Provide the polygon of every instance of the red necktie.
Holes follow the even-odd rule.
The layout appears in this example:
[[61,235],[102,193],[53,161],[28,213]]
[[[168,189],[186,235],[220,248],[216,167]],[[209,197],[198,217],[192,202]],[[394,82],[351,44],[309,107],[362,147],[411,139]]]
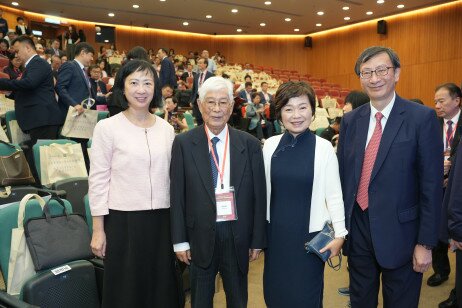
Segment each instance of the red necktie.
[[375,162],[382,135],[382,131],[381,120],[384,116],[379,111],[375,115],[376,121],[376,125],[371,138],[367,147],[366,148],[364,158],[359,186],[356,200],[363,211],[368,208],[368,188],[370,183],[371,175]]

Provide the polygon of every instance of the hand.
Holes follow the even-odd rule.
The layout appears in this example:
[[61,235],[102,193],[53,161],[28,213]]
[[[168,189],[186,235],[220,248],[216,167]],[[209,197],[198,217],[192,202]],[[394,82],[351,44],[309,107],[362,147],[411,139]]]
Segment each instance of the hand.
[[77,111],[79,115],[83,113],[85,111],[85,107],[84,109],[83,106],[79,104],[78,104],[74,106],[75,110]]
[[187,264],[188,265],[190,265],[191,255],[190,250],[185,250],[187,251],[182,251],[176,252],[176,255],[179,260]]
[[462,250],[462,242],[454,241],[456,240],[451,240],[451,248],[453,248],[453,250],[454,250],[459,249],[457,250]]
[[414,271],[422,273],[426,272],[431,265],[432,263],[432,251],[427,249],[421,245],[416,245],[414,250],[413,261],[413,267]]
[[104,231],[95,231],[94,229],[91,242],[91,244],[90,244],[93,254],[100,258],[104,258],[105,257],[106,243],[106,236]]
[[260,255],[262,250],[260,249],[249,249],[249,261],[251,262],[257,260],[259,256]]
[[449,171],[451,166],[451,161],[449,160],[444,160],[444,175],[448,174]]
[[330,250],[331,253],[329,258],[332,258],[338,255],[339,255],[341,249],[345,240],[342,238],[336,238],[333,240],[328,244],[320,250],[320,253],[324,253],[325,251]]

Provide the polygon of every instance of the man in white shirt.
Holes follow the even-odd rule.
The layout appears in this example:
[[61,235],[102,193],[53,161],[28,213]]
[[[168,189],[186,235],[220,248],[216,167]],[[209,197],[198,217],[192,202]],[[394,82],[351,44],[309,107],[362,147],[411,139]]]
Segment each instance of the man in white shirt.
[[210,73],[214,74],[217,68],[217,66],[214,60],[210,58],[209,57],[209,52],[207,50],[203,50],[201,56],[206,59],[208,60],[208,66],[207,68]]

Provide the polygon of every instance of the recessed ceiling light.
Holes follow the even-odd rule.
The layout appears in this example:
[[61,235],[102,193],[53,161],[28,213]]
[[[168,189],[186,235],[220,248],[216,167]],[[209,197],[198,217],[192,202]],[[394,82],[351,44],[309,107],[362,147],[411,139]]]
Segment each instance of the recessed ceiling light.
[[386,1],[382,0],[377,0],[378,5],[379,4],[382,4]]
[[101,32],[97,32],[96,35],[101,35]]
[[346,16],[348,17],[344,17],[344,20],[348,20],[346,21],[350,20],[350,17]]
[[188,26],[189,24],[190,23],[186,21],[184,22],[183,23],[184,26]]
[[113,13],[108,13],[109,18],[110,17],[114,17],[116,15]]
[[323,11],[319,11],[318,13],[317,11],[317,15],[321,16],[325,14],[324,13]]
[[212,15],[206,15],[206,18],[211,19],[212,17]]
[[294,29],[295,32],[299,32],[301,30],[297,28]]
[[132,7],[136,9],[139,8],[139,5],[136,4],[135,3]]
[[265,25],[266,27],[266,23],[260,23],[260,26],[264,27]]
[[232,13],[236,13],[239,11],[236,9],[232,9],[231,11]]
[[367,15],[372,15],[374,13],[371,11],[366,12]]
[[267,5],[271,5],[272,4],[271,1],[265,1],[264,4]]
[[18,6],[20,4],[17,2],[12,2],[13,7],[14,6]]
[[291,18],[285,18],[285,21],[290,22],[291,20]]
[[345,11],[349,10],[350,8],[348,6],[344,6],[342,9]]
[[323,25],[321,23],[317,23],[316,25],[317,27],[321,27]]
[[167,0],[160,0],[160,2],[165,2]]
[[399,4],[398,6],[397,4],[397,8],[402,9],[400,8],[404,8],[404,5],[403,4]]
[[107,39],[105,40],[103,41],[107,43],[110,41]]
[[239,32],[242,32],[242,29],[239,28],[235,31]]

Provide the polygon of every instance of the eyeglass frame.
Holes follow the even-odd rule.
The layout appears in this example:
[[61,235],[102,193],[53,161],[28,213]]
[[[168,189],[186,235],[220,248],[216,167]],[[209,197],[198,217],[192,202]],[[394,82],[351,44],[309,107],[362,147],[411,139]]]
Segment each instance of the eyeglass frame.
[[[218,104],[219,109],[222,110],[223,110],[230,107],[232,105],[231,102],[228,101],[224,102],[208,101],[204,101],[203,103],[209,110],[213,110]],[[213,106],[212,104],[213,102]]]
[[[382,77],[388,75],[388,71],[392,68],[395,69],[394,65],[389,67],[387,66],[385,67],[379,67],[374,70],[368,71],[361,71],[360,74],[360,78],[363,79],[371,79],[373,75],[373,73],[375,73],[377,77]],[[384,73],[382,74],[378,74],[377,71],[379,70],[383,70]],[[365,72],[366,73],[371,75],[368,77],[364,76]]]

